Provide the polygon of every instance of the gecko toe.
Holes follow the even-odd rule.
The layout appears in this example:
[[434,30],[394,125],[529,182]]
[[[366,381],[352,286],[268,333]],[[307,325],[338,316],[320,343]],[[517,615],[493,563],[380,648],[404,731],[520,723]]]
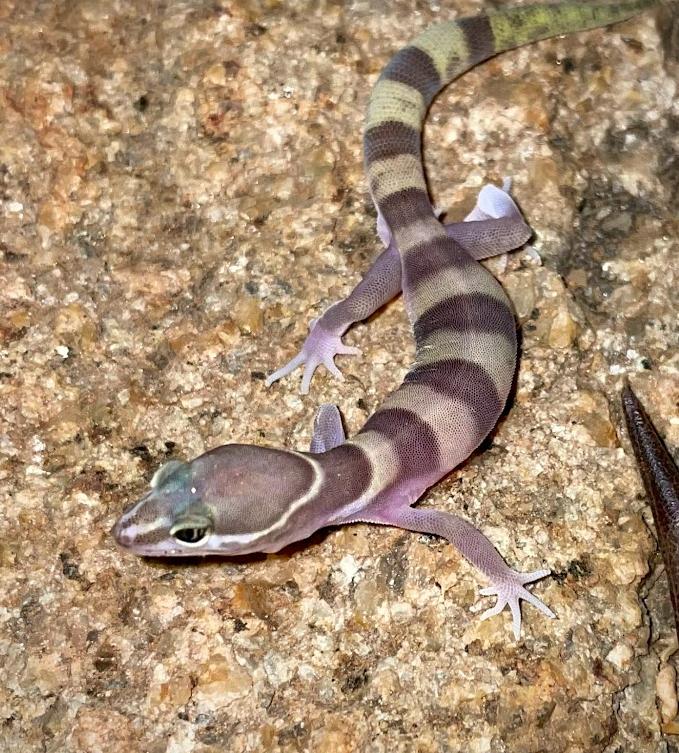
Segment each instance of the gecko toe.
[[300,352],[296,356],[283,366],[268,376],[265,380],[265,386],[268,387],[275,382],[288,375],[304,362],[304,354]]
[[316,370],[322,361],[314,356],[306,360],[300,389],[300,393],[305,395],[308,394],[311,381]]

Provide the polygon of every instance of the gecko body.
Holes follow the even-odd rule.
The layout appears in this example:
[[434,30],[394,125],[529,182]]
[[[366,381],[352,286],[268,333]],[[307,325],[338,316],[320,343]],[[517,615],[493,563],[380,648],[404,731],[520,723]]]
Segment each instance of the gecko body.
[[520,630],[520,599],[528,601],[552,618],[553,613],[524,586],[548,574],[546,569],[524,574],[511,569],[484,535],[464,519],[446,512],[411,506],[430,487],[468,457],[494,427],[506,403],[516,369],[517,343],[514,314],[502,287],[478,260],[517,248],[531,233],[504,187],[485,186],[468,221],[444,227],[430,204],[421,156],[421,132],[427,109],[438,92],[465,70],[502,51],[554,35],[601,26],[630,17],[653,2],[649,0],[624,0],[616,3],[571,3],[502,9],[429,27],[391,59],[374,86],[368,109],[364,139],[365,160],[371,194],[378,211],[378,233],[386,248],[346,300],[332,306],[313,325],[300,353],[267,380],[268,385],[303,365],[302,392],[306,392],[315,369],[322,363],[338,377],[334,356],[356,352],[342,343],[342,335],[353,322],[362,320],[401,291],[415,337],[416,359],[400,387],[373,413],[356,436],[346,440],[337,408],[323,405],[316,419],[311,453],[235,444],[218,447],[188,463],[173,461],[157,471],[147,495],[122,515],[113,530],[119,544],[141,555],[168,556],[273,552],[324,527],[361,521],[401,527],[446,538],[491,581],[483,595],[497,595],[497,603],[482,616],[497,614],[509,605],[517,638]]

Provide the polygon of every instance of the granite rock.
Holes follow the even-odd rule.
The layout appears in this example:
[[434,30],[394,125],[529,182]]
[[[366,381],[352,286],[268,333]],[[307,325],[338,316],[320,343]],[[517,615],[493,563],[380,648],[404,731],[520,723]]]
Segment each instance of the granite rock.
[[301,399],[294,376],[266,391],[262,379],[298,349],[311,318],[348,292],[379,250],[362,167],[361,128],[370,86],[392,52],[435,19],[479,11],[481,2],[464,0],[451,11],[432,2],[348,3],[289,0],[37,3],[6,0],[0,4],[0,281],[2,288],[0,411],[0,595],[0,749],[9,753],[89,753],[126,750],[153,753],[404,751],[648,752],[668,749],[663,734],[677,731],[673,619],[649,513],[620,416],[619,390],[628,376],[672,449],[679,446],[678,274],[679,100],[672,65],[662,65],[676,46],[666,25],[663,46],[650,13],[609,30],[552,40],[499,57],[465,76],[436,100],[427,125],[425,156],[435,204],[462,218],[482,184],[512,176],[515,195],[535,233],[532,246],[495,267],[515,304],[522,328],[521,363],[509,410],[484,448],[430,492],[423,503],[458,512],[483,529],[510,563],[524,570],[548,566],[554,574],[534,588],[559,616],[552,622],[527,606],[521,641],[513,643],[507,614],[483,623],[470,611],[483,581],[449,544],[427,537],[369,525],[322,532],[286,553],[234,561],[179,562],[139,560],[116,549],[108,530],[124,507],[141,494],[159,463],[233,441],[306,448],[316,405],[336,401],[354,433],[408,368],[413,352],[412,335],[399,300],[347,336],[365,355],[343,361],[344,383],[317,376],[310,398]]

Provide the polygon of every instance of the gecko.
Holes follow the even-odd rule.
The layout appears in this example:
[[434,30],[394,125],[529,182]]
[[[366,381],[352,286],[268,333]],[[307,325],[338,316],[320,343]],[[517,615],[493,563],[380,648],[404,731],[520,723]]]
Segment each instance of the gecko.
[[646,492],[650,502],[659,545],[668,578],[676,628],[679,636],[679,469],[644,408],[628,382],[622,390],[621,399],[629,436]]
[[400,386],[384,400],[355,436],[346,438],[338,407],[323,404],[316,415],[310,452],[232,443],[212,449],[191,461],[170,460],[153,475],[149,492],[122,514],[112,530],[118,545],[141,556],[235,555],[276,552],[322,528],[361,522],[391,526],[445,538],[490,582],[480,593],[497,599],[481,616],[483,620],[509,608],[514,637],[520,639],[522,600],[552,619],[555,613],[525,586],[549,575],[547,568],[523,573],[510,567],[484,533],[457,514],[413,505],[431,487],[471,455],[492,430],[503,411],[512,386],[517,362],[517,327],[511,304],[501,285],[479,261],[523,245],[532,233],[508,192],[509,187],[484,186],[467,221],[443,226],[429,199],[421,153],[422,130],[428,107],[440,90],[465,71],[500,52],[557,35],[599,27],[623,20],[654,4],[655,0],[623,0],[614,3],[588,2],[509,7],[429,26],[392,57],[373,86],[364,129],[364,155],[370,193],[378,212],[377,231],[385,249],[346,299],[330,307],[313,325],[299,354],[267,379],[267,386],[303,365],[301,392],[306,393],[315,370],[322,364],[336,377],[342,378],[333,358],[358,352],[343,343],[342,336],[351,324],[364,319],[401,292],[415,338],[415,360]]

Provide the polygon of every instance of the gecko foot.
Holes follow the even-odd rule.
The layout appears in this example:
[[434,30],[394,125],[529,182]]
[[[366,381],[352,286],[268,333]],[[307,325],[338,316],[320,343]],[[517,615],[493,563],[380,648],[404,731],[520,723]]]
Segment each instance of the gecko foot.
[[510,193],[512,182],[511,178],[505,176],[501,187],[486,183],[479,192],[474,208],[465,218],[464,222],[504,218],[523,218]]
[[342,381],[344,377],[334,362],[334,356],[339,355],[360,355],[360,350],[355,347],[345,345],[341,339],[343,332],[333,332],[326,329],[322,326],[319,319],[314,319],[310,325],[310,331],[299,353],[285,365],[270,375],[264,382],[268,388],[272,383],[288,375],[299,366],[304,365],[302,380],[300,390],[301,394],[308,394],[311,380],[315,371],[320,365],[324,365],[333,376]]
[[508,605],[512,615],[513,632],[516,640],[520,638],[521,619],[520,600],[523,599],[551,618],[557,616],[542,601],[523,586],[550,575],[550,570],[539,570],[528,573],[521,573],[508,568],[505,572],[495,578],[493,585],[480,590],[480,594],[484,596],[498,595],[496,605],[481,614],[480,619],[483,620],[501,613]]

